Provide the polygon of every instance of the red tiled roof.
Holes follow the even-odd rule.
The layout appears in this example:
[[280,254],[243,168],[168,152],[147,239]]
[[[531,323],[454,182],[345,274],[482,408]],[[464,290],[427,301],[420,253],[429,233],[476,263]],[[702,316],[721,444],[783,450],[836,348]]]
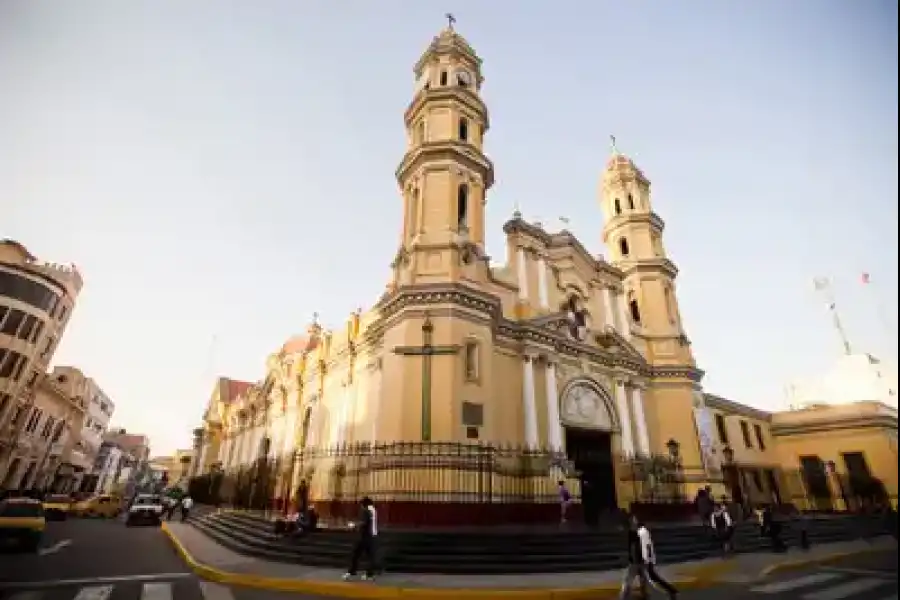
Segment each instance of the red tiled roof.
[[282,347],[282,353],[287,354],[291,354],[307,352],[315,349],[318,345],[318,338],[305,335],[296,335],[287,340]]
[[243,381],[229,379],[225,378],[226,384],[226,391],[227,397],[222,399],[226,403],[232,402],[234,400],[241,394],[247,391],[252,385],[252,383]]

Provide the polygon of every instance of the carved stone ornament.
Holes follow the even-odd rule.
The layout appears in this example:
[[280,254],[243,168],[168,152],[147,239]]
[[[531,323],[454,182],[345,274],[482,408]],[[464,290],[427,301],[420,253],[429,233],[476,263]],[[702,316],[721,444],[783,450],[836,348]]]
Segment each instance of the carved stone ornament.
[[562,414],[565,421],[573,424],[591,428],[609,431],[615,429],[608,411],[606,402],[594,387],[585,383],[579,383],[569,388],[566,392],[562,402]]
[[409,254],[405,247],[400,246],[397,251],[394,259],[391,264],[391,268],[404,267],[409,264],[410,260]]

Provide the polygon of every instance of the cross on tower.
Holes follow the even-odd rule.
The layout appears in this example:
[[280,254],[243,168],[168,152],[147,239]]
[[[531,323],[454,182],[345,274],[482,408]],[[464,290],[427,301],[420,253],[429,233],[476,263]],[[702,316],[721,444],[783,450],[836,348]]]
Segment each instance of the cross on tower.
[[456,19],[452,13],[446,13],[445,16],[448,22],[448,29],[452,31],[454,30],[454,25],[456,21]]
[[434,327],[429,315],[426,316],[422,325],[423,341],[421,346],[400,346],[393,349],[394,354],[405,356],[422,356],[421,434],[422,441],[431,441],[431,379],[432,357],[436,355],[456,355],[461,347],[456,345],[437,346],[433,345],[433,333]]

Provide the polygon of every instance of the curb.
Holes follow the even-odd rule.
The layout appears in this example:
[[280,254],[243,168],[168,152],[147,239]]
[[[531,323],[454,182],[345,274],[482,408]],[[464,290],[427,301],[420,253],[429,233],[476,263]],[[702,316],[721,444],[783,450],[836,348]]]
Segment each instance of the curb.
[[[421,600],[549,600],[593,600],[618,598],[620,583],[611,582],[595,586],[576,588],[508,589],[405,588],[392,586],[378,586],[361,583],[333,582],[270,577],[222,571],[199,562],[193,557],[173,532],[163,522],[161,529],[182,559],[194,573],[206,580],[232,585],[261,589],[351,599],[391,600],[402,598],[413,598]],[[680,590],[702,589],[715,584],[718,576],[734,568],[735,560],[726,560],[719,563],[708,564],[678,574],[672,581]]]
[[816,557],[803,558],[770,565],[762,569],[758,575],[758,580],[775,574],[797,570],[818,565],[823,565],[838,561],[845,558],[890,551],[890,547],[871,547],[854,550],[835,552]]

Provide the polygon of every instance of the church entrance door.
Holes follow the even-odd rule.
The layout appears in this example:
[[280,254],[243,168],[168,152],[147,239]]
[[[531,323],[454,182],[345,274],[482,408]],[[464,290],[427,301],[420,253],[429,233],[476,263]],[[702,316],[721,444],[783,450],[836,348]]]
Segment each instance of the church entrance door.
[[617,509],[615,466],[613,461],[611,433],[605,431],[567,427],[565,431],[567,458],[572,462],[579,475],[582,493],[582,507],[585,523],[590,526],[596,526],[600,521],[601,515],[607,514]]

